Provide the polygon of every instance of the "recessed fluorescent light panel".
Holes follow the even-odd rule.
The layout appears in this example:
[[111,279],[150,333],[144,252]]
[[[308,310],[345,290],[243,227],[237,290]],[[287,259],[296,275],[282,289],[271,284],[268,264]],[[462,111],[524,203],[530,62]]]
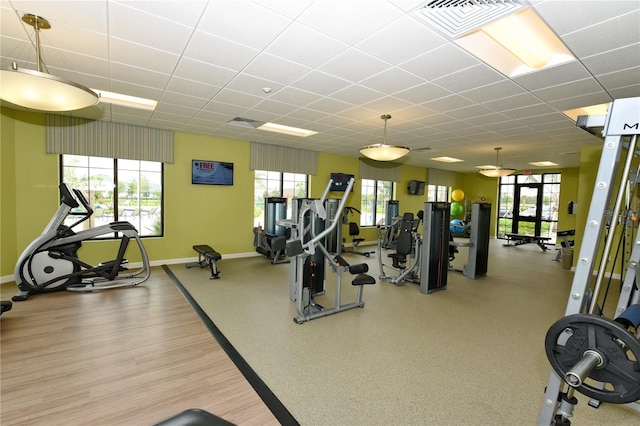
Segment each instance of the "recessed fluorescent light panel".
[[550,161],[542,161],[538,162],[531,162],[528,164],[539,167],[543,167],[558,166],[558,164]]
[[96,89],[91,89],[99,95],[99,103],[106,103],[129,107],[148,110],[154,110],[158,101],[138,97],[132,96]]
[[317,132],[309,130],[293,127],[268,122],[256,128],[258,129],[272,132],[295,136],[305,137],[313,135],[317,133]]
[[610,103],[589,106],[568,110],[561,111],[561,112],[574,121],[577,121],[578,116],[586,115],[595,116],[602,115],[606,115],[609,109]]
[[431,160],[442,162],[449,163],[463,162],[464,160],[459,159],[451,157],[443,156],[444,157],[439,157],[431,158]]
[[527,8],[486,25],[466,35],[454,40],[454,42],[494,68],[506,75],[512,77],[528,73],[575,60],[572,54],[560,40],[531,8]]

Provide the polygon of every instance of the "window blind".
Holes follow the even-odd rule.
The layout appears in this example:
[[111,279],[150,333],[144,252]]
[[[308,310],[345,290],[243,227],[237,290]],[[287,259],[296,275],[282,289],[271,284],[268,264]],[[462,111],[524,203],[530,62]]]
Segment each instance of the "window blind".
[[317,175],[317,152],[275,145],[257,143],[252,142],[250,148],[250,170],[260,170]]
[[173,149],[174,135],[173,131],[164,130],[126,124],[92,120],[74,117],[55,115],[47,114],[46,139],[47,153],[79,155],[172,163],[174,159],[174,153]]
[[456,173],[454,172],[437,169],[429,168],[428,171],[428,185],[435,185],[451,187],[455,187],[456,183]]
[[401,165],[393,162],[382,162],[366,159],[360,159],[360,179],[366,179],[384,181],[399,182],[400,180]]

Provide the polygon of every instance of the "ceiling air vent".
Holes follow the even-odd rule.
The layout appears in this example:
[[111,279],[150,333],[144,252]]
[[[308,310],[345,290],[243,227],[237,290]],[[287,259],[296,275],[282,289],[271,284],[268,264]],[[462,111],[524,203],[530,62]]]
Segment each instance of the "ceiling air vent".
[[228,124],[240,127],[249,128],[255,129],[256,128],[260,126],[265,123],[254,120],[240,117],[237,117],[226,123]]
[[424,6],[415,10],[415,16],[435,30],[452,39],[457,38],[488,24],[500,18],[513,13],[527,6],[525,0],[434,0],[429,2]]

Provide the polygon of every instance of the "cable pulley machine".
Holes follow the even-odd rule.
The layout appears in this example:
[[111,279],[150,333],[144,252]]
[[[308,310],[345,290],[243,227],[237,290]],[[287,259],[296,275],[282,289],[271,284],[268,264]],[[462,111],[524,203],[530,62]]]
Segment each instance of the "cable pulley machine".
[[[633,236],[634,240],[626,270],[622,269],[621,288],[613,319],[606,318],[602,313],[604,306],[599,306],[605,274],[615,270],[615,265],[608,264],[615,239],[626,234],[626,229],[616,233],[616,226],[627,226],[627,221],[616,220],[624,209],[623,202],[631,193],[627,186],[633,161],[637,153],[638,136],[640,132],[640,98],[627,98],[613,101],[606,116],[580,116],[576,125],[594,134],[594,129],[603,127],[604,144],[571,289],[564,317],[551,326],[546,335],[545,350],[553,370],[550,375],[538,424],[542,426],[569,425],[576,402],[575,391],[590,397],[589,405],[597,407],[602,402],[625,405],[640,411],[640,356],[640,300],[637,265],[640,261],[640,238],[636,228]],[[604,244],[603,250],[598,249],[602,240]],[[625,151],[624,163],[619,164]]]

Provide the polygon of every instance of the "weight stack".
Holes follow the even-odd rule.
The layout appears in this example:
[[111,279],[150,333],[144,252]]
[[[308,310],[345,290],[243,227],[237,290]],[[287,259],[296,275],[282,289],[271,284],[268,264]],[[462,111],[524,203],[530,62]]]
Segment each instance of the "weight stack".
[[423,235],[421,258],[420,291],[423,293],[429,294],[435,291],[446,289],[448,273],[448,256],[449,250],[450,230],[449,226],[450,218],[450,203],[442,202],[428,202],[424,204]]

